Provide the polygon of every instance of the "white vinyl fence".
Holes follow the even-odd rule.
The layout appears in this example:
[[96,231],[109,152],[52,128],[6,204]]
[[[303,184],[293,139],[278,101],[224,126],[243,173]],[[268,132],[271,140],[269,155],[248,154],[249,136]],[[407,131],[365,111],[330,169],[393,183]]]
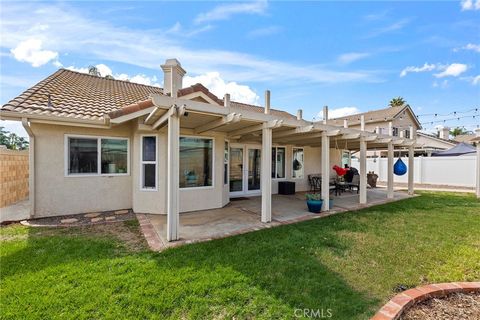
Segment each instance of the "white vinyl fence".
[[[476,167],[476,155],[471,156],[443,157],[414,157],[414,183],[457,186],[470,187],[475,187],[476,183],[475,179]],[[387,181],[387,158],[367,158],[367,172],[374,171],[379,177],[379,181]],[[394,182],[408,182],[408,171],[405,175],[401,176],[394,175]],[[359,160],[355,158],[351,160],[351,166],[360,169]],[[402,161],[408,166],[408,158],[403,156]],[[394,158],[394,163],[396,162],[398,158]]]

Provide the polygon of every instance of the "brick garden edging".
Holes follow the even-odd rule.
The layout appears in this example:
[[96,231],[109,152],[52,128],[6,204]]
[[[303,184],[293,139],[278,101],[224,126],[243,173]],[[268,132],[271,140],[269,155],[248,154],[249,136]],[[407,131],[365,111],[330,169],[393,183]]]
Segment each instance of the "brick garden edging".
[[395,296],[377,312],[371,320],[395,320],[399,318],[403,312],[416,303],[435,297],[442,297],[452,293],[465,293],[480,292],[480,282],[452,282],[450,283],[441,283],[422,286],[407,290]]

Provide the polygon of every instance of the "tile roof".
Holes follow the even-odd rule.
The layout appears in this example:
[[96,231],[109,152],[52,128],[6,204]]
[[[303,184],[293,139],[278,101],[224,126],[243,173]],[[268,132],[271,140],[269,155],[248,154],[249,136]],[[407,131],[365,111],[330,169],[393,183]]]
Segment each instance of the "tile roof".
[[[163,94],[162,88],[125,81],[104,78],[65,69],[60,69],[47,78],[41,81],[1,107],[0,111],[8,111],[26,114],[32,114],[90,120],[101,120],[107,113],[111,119],[154,106],[149,96],[153,94]],[[190,87],[179,89],[178,97],[201,91],[222,106],[224,99],[220,99],[201,84],[198,83]],[[263,107],[231,101],[231,106],[251,111],[264,113]],[[271,114],[287,117],[296,117],[287,112],[271,109]]]
[[41,81],[1,107],[1,111],[10,111],[22,113],[90,120],[101,120],[105,114],[137,101],[146,100],[150,94],[162,94],[162,88],[118,80],[108,79],[64,69],[60,69],[47,78]]
[[452,144],[453,145],[457,144],[458,142],[454,140],[447,139],[441,138],[438,136],[434,134],[427,133],[425,132],[417,131],[417,135],[423,136],[427,138],[431,138],[435,139]]
[[[210,98],[215,101],[220,105],[224,105],[224,99],[221,99],[211,92],[206,87],[199,83],[198,83],[189,87],[181,89],[177,92],[179,97],[187,95],[193,93],[198,92],[202,92]],[[231,101],[231,106],[242,109],[255,112],[264,113],[264,107],[233,101]],[[270,109],[271,114],[280,116],[285,117],[290,117],[295,118],[297,117],[285,111],[274,109]]]

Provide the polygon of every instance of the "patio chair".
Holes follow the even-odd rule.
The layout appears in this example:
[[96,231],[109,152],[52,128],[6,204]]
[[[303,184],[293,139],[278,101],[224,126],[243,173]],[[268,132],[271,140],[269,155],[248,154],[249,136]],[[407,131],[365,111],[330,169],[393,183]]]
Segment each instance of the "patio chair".
[[355,187],[357,191],[357,195],[359,192],[360,176],[358,175],[354,175],[352,178],[352,182],[350,182],[346,184],[351,192],[352,191]]
[[321,174],[309,174],[308,177],[308,182],[310,186],[310,191],[316,192],[315,191],[315,181],[312,179],[316,177],[317,178],[321,178]]

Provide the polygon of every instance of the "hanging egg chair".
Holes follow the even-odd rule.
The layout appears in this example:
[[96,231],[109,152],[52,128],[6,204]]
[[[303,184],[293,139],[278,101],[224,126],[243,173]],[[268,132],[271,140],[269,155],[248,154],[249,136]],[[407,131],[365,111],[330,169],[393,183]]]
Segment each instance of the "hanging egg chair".
[[404,175],[407,171],[407,167],[403,161],[402,162],[400,156],[394,165],[394,174],[400,176]]

